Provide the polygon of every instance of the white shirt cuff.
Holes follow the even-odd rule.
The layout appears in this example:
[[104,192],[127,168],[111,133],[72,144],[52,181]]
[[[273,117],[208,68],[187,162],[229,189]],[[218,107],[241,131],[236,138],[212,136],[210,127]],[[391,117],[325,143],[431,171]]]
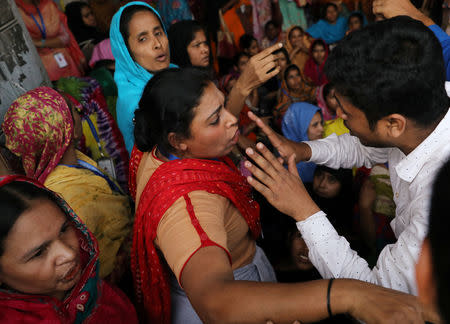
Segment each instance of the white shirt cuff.
[[323,211],[319,211],[306,219],[307,220],[297,222],[296,225],[306,243],[309,243],[314,245],[324,239],[325,239],[336,232],[332,224],[331,224]]
[[[321,142],[333,140],[334,141],[336,140],[337,136],[334,132],[327,137],[325,138],[312,141],[304,141],[303,143],[308,144],[306,145],[310,146],[311,152],[311,158],[307,161],[305,162],[312,162],[324,160],[323,159],[320,152],[323,151],[323,145]],[[328,154],[328,152],[325,153]],[[322,150],[321,149],[322,146]]]

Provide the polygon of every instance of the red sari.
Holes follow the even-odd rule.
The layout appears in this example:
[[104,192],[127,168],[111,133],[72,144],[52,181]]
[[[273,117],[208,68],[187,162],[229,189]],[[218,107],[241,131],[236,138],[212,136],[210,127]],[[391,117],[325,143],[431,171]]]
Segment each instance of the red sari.
[[[199,159],[181,159],[165,162],[152,174],[141,195],[135,218],[131,264],[138,301],[143,304],[148,322],[155,323],[170,324],[170,291],[168,279],[168,272],[163,266],[164,260],[161,260],[154,243],[159,222],[166,211],[178,198],[185,197],[188,212],[201,240],[201,247],[216,245],[202,229],[194,213],[193,207],[188,196],[189,192],[201,190],[228,198],[244,217],[255,240],[260,235],[259,206],[251,197],[251,188],[244,177],[240,175],[235,167],[228,158],[223,158],[222,161]],[[143,153],[134,147],[131,155],[130,166],[130,189],[134,197],[136,193],[136,175]]]
[[321,41],[325,49],[325,59],[319,66],[313,58],[312,53],[313,49],[311,45],[310,52],[310,56],[305,64],[304,71],[305,76],[311,80],[315,86],[320,86],[325,84],[329,82],[327,78],[324,70],[325,64],[329,54],[329,49],[327,44],[322,40],[318,40]]

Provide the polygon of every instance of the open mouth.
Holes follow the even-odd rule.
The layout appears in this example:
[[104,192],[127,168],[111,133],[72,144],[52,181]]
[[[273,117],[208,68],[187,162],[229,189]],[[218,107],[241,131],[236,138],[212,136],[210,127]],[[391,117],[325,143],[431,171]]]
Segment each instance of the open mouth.
[[73,280],[77,276],[81,269],[80,263],[78,261],[72,268],[68,270],[68,271],[62,279],[62,281],[67,282],[69,282]]
[[239,129],[237,129],[235,134],[231,140],[231,141],[233,145],[237,143],[239,139],[240,133]]
[[167,55],[166,54],[162,54],[158,56],[157,55],[156,60],[159,62],[165,62],[167,58]]
[[300,262],[305,263],[310,263],[310,259],[307,257],[309,256],[303,255],[302,254],[297,256],[299,257],[297,258]]

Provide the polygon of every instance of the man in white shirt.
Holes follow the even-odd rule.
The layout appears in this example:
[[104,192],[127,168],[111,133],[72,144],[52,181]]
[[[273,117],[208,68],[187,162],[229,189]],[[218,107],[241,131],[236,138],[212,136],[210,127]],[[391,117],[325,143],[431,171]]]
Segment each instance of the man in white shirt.
[[[337,112],[351,132],[338,137],[334,135],[322,140],[300,143],[291,142],[276,134],[255,116],[251,116],[269,137],[282,156],[289,159],[289,172],[260,143],[257,147],[263,156],[247,148],[247,153],[261,168],[246,163],[254,177],[249,177],[249,183],[259,191],[278,209],[298,221],[297,226],[309,248],[309,258],[324,278],[355,278],[417,295],[414,270],[428,225],[429,203],[434,176],[450,155],[450,124],[449,101],[445,89],[445,72],[441,47],[431,31],[421,23],[406,17],[397,17],[371,25],[354,33],[342,41],[329,56],[326,69],[328,79],[334,84],[339,105]],[[370,269],[366,261],[350,248],[345,238],[339,236],[324,214],[311,199],[298,177],[294,161],[310,161],[334,168],[360,166],[370,167],[375,164],[388,162],[396,207],[396,216],[391,224],[398,241],[383,249],[374,268]]]

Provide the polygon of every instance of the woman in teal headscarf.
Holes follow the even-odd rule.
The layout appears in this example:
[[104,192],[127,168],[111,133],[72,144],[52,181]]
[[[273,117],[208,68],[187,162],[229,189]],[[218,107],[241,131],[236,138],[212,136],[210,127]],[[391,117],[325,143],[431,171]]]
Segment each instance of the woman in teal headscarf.
[[[297,142],[316,140],[323,137],[323,120],[320,107],[304,102],[296,102],[289,107],[284,116],[282,122],[282,134],[288,139]],[[316,166],[317,165],[311,162],[299,162],[297,165],[298,172],[303,182],[307,183],[312,182]]]
[[[127,150],[130,154],[134,144],[134,129],[133,120],[134,114],[146,83],[151,79],[154,73],[169,67],[177,67],[170,63],[170,58],[168,38],[160,16],[152,7],[143,2],[135,1],[121,7],[112,19],[110,32],[111,46],[116,63],[116,69],[114,77],[118,88],[118,98],[116,108],[118,124],[123,136]],[[239,78],[228,96],[227,108],[233,115],[238,116],[244,104],[245,98],[256,88],[272,77],[278,74],[280,69],[275,62],[276,57],[270,54],[280,48],[282,44],[275,44],[253,57]]]
[[118,88],[118,98],[116,108],[118,125],[123,135],[128,153],[132,150],[134,143],[133,129],[134,131],[133,117],[144,88],[155,72],[159,71],[174,65],[170,65],[169,45],[167,35],[160,16],[151,6],[144,2],[135,1],[127,4],[119,9],[112,19],[110,31],[111,47],[116,63],[114,78]]

